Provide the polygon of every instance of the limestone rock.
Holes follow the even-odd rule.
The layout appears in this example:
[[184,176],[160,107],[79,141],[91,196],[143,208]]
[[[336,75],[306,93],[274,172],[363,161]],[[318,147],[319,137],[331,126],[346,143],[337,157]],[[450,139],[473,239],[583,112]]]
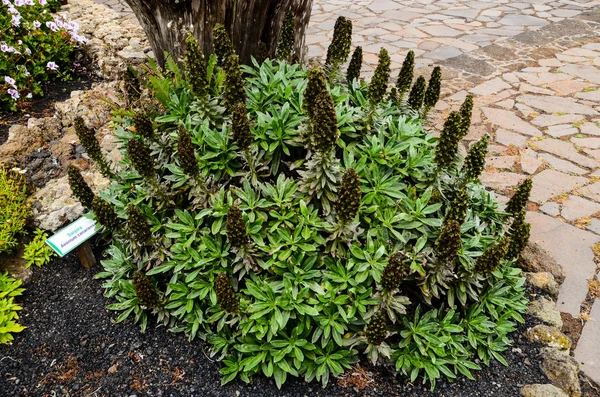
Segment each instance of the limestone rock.
[[3,163],[10,159],[20,158],[30,153],[34,149],[41,147],[44,142],[41,130],[37,127],[31,128],[21,125],[13,125],[9,130],[8,140],[0,147],[0,157]]
[[547,272],[551,273],[558,284],[563,284],[565,277],[565,273],[561,266],[552,258],[548,252],[547,252],[537,244],[530,242],[524,249],[518,262],[519,267],[525,271],[530,272]]
[[545,298],[543,297],[535,301],[530,302],[528,306],[528,312],[532,314],[532,315],[546,323],[559,329],[561,329],[563,325],[563,322],[559,312],[554,301]]
[[550,384],[534,384],[530,385],[526,385],[522,388],[520,392],[523,397],[569,397],[562,390]]
[[541,368],[555,386],[559,387],[571,397],[581,397],[581,391],[578,374],[579,374],[579,366],[576,360],[569,355],[563,354],[555,349],[547,348],[542,349],[542,359]]
[[551,273],[547,272],[541,272],[537,273],[526,272],[524,275],[526,279],[527,283],[547,293],[556,301],[559,291],[559,286],[554,277]]
[[557,348],[561,350],[567,350],[571,348],[571,343],[569,339],[561,332],[556,328],[541,324],[539,324],[527,330],[525,336],[530,340],[542,344],[546,346],[553,347]]

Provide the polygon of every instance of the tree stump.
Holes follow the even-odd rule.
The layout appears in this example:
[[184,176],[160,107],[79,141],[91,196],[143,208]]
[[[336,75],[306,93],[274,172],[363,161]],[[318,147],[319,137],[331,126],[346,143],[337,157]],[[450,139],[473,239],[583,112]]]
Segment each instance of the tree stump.
[[250,64],[252,56],[258,56],[259,41],[266,44],[272,58],[275,54],[278,40],[285,13],[289,11],[293,12],[296,18],[295,41],[292,59],[302,60],[305,54],[303,52],[305,30],[309,22],[313,0],[126,0],[143,28],[152,47],[157,61],[160,65],[164,65],[166,50],[176,61],[183,55],[186,35],[190,32],[196,37],[205,55],[213,52],[212,32],[215,25],[219,23],[224,24],[242,64]]

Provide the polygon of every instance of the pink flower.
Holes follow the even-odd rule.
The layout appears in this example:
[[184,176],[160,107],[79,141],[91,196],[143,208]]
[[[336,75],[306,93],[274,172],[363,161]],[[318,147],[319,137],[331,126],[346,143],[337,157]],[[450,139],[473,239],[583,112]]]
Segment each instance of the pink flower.
[[12,25],[15,26],[20,26],[21,21],[21,17],[16,15],[12,15]]
[[32,93],[29,93],[26,97],[27,99],[31,99],[32,97]]
[[30,6],[34,6],[35,4],[33,0],[24,0],[24,2],[25,4]]
[[0,50],[3,52],[12,52],[10,51],[9,50],[9,46],[5,44],[1,44],[0,46]]
[[47,69],[52,70],[58,70],[58,65],[54,62],[51,61],[47,63]]
[[41,24],[40,22],[36,20],[36,21],[33,22],[33,25],[35,29],[36,29],[40,28]]
[[15,0],[14,4],[17,8],[18,7],[25,5],[25,1],[23,0]]
[[44,6],[45,5],[47,4],[47,1],[45,0],[38,0],[40,5]]
[[20,96],[17,90],[12,88],[7,90],[8,94],[10,94],[13,100],[16,100],[20,98]]
[[31,54],[31,50],[28,48],[26,48],[24,52],[25,52],[25,54],[29,55]]
[[53,22],[46,22],[46,26],[51,30],[54,32],[57,32],[59,29],[57,25]]
[[8,0],[2,0],[2,3],[7,6],[10,7],[12,6],[12,3]]
[[12,87],[16,89],[16,83],[15,79],[12,78],[8,76],[5,76],[4,78],[5,82],[12,86]]

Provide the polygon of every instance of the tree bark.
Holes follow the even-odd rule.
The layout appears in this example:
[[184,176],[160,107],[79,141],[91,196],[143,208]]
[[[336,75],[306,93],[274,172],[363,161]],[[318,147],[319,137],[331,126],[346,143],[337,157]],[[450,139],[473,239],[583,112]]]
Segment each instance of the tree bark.
[[190,32],[197,38],[205,55],[213,53],[212,30],[217,23],[223,24],[228,32],[234,47],[243,64],[249,64],[252,56],[257,56],[259,42],[265,42],[272,58],[274,56],[285,13],[289,11],[293,12],[296,18],[295,43],[292,58],[302,60],[304,56],[304,36],[311,14],[312,0],[126,0],[132,9],[143,28],[152,47],[157,61],[160,65],[164,65],[164,52],[170,53],[177,61],[184,52],[186,35]]

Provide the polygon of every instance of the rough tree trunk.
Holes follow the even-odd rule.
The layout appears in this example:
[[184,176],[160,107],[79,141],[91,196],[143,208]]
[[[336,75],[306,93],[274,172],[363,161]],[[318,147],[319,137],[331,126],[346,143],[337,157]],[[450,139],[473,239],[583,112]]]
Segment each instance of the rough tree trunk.
[[263,41],[270,50],[270,54],[274,57],[280,30],[286,11],[292,11],[296,17],[296,35],[295,46],[292,56],[296,59],[303,59],[304,37],[305,29],[310,19],[312,0],[126,0],[144,29],[159,64],[164,65],[164,50],[177,59],[183,54],[185,36],[191,31],[198,40],[205,54],[213,53],[212,31],[216,23],[222,23],[227,30],[237,53],[240,57],[241,63],[250,64],[250,57],[258,55],[258,42]]

